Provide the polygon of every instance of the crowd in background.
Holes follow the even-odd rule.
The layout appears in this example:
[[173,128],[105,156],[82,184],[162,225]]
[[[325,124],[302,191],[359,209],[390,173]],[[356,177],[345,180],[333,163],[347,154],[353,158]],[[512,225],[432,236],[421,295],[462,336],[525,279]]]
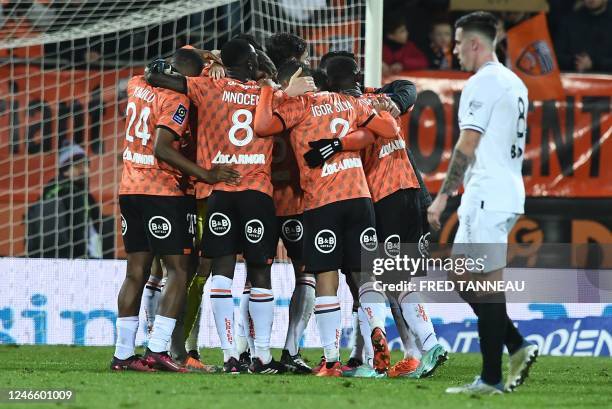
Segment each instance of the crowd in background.
[[[216,35],[216,42],[197,43],[201,47],[207,49],[218,46],[239,33],[248,31],[251,24],[251,1],[238,1],[199,12],[167,23],[81,39],[47,44],[45,48],[45,58],[66,60],[76,68],[108,62],[129,61],[147,61],[160,55],[168,55],[177,47]],[[465,12],[449,10],[450,0],[384,0],[385,14],[383,27],[384,39],[384,75],[408,70],[437,69],[443,70],[460,68],[452,54],[454,21]],[[612,7],[607,0],[547,0],[549,5],[547,20],[561,71],[612,73],[612,37],[609,32],[612,21]],[[64,26],[78,12],[81,20],[99,20],[121,13],[124,7],[153,7],[161,1],[125,1],[79,0],[67,3],[61,2],[38,3],[30,1],[9,0],[0,6],[0,26],[8,14],[28,20],[40,30],[55,30]],[[299,7],[287,0],[278,1],[258,0],[267,7],[275,7],[274,13],[287,20],[298,21],[302,24],[326,20],[326,13],[319,13],[312,8],[330,6],[348,10],[363,2],[356,0],[303,0],[299,3],[306,9],[300,14]],[[499,12],[498,56],[505,63],[506,48],[505,31],[535,14],[526,12]]]
[[[383,30],[383,75],[409,70],[438,70],[459,69],[458,64],[452,53],[453,43],[453,23],[464,12],[448,12],[449,0],[386,0]],[[612,5],[608,4],[608,0],[548,0],[550,9],[547,15],[548,25],[561,71],[612,73],[612,36],[609,31],[612,24]],[[536,13],[520,12],[500,12],[499,17],[497,54],[500,61],[506,63],[506,46],[505,35],[506,31],[534,15]]]

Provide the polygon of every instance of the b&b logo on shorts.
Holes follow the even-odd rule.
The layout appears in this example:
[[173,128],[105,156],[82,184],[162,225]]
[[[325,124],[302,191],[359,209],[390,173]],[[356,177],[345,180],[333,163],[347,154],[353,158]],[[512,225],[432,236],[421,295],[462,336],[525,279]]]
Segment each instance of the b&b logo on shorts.
[[385,240],[384,244],[384,248],[385,254],[389,257],[397,257],[400,253],[400,236],[396,234],[388,236]]
[[231,227],[231,222],[228,216],[222,213],[216,212],[210,215],[209,222],[209,229],[214,235],[218,236],[222,236],[226,234],[230,231]]
[[328,254],[332,252],[336,247],[337,239],[336,241],[336,236],[333,231],[326,229],[319,231],[315,237],[315,245],[316,249],[322,253]]
[[164,239],[168,237],[171,233],[172,227],[169,220],[164,217],[160,216],[153,216],[148,223],[148,227],[151,234],[155,237],[159,239]]
[[179,104],[175,112],[172,117],[173,121],[180,125],[182,125],[187,115],[187,108],[181,104]]
[[361,233],[360,237],[360,241],[361,245],[364,249],[368,251],[375,251],[378,245],[376,231],[374,227],[368,227]]
[[255,244],[261,241],[263,237],[264,233],[264,228],[263,223],[257,219],[253,219],[248,221],[245,225],[245,235],[248,241]]
[[303,225],[299,220],[295,219],[287,219],[282,225],[281,230],[284,238],[291,242],[298,242],[302,238],[303,232]]
[[121,233],[124,237],[127,232],[127,228],[128,228],[126,219],[125,219],[123,215],[121,215]]

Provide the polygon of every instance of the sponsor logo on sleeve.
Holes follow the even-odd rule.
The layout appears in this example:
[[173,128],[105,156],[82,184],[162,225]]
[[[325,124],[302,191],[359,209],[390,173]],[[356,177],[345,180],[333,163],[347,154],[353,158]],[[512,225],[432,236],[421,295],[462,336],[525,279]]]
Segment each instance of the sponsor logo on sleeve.
[[179,104],[175,112],[172,117],[172,120],[177,123],[177,124],[182,125],[187,115],[187,109],[184,105],[180,104]]

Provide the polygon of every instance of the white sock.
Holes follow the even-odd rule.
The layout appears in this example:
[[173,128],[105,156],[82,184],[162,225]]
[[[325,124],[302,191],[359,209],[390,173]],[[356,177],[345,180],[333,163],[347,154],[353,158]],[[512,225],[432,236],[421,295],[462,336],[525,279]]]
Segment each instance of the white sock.
[[274,298],[271,289],[260,288],[252,287],[249,304],[249,312],[252,322],[252,327],[254,331],[254,353],[252,350],[251,355],[261,360],[263,364],[269,363],[272,358],[270,351],[270,341],[274,316]]
[[303,277],[297,280],[292,296],[289,307],[289,320],[287,334],[284,349],[288,350],[289,354],[293,356],[297,354],[299,350],[299,344],[305,329],[313,312],[315,297],[315,279],[312,277]]
[[338,296],[321,296],[316,298],[315,303],[315,314],[320,340],[324,350],[324,355],[327,362],[334,362],[339,361],[339,342],[341,334],[341,323],[342,317]]
[[157,309],[161,295],[162,285],[160,277],[150,276],[143,291],[142,300],[147,323],[147,335],[149,335],[152,330]]
[[187,351],[198,351],[198,339],[200,327],[200,318],[201,308],[199,308],[192,329],[185,343],[185,347]]
[[371,330],[379,328],[385,333],[385,321],[387,312],[386,305],[386,296],[381,292],[374,289],[374,285],[372,282],[368,282],[359,287],[359,300],[361,309],[363,309],[366,315]]
[[415,334],[417,339],[420,343],[424,352],[428,351],[438,343],[435,331],[426,311],[424,304],[420,304],[421,297],[416,291],[411,293],[402,293],[399,298],[403,316],[411,331]]
[[246,285],[244,289],[240,300],[240,304],[239,308],[240,312],[240,318],[237,327],[236,348],[238,355],[244,352],[248,349],[254,351],[253,339],[250,333],[250,326],[249,303],[251,291],[250,285]]
[[359,318],[358,314],[359,308],[357,310],[352,312],[352,324],[351,343],[352,347],[351,351],[350,358],[355,358],[363,361],[364,357],[363,358],[364,341],[363,337],[361,333],[359,322]]
[[404,353],[404,359],[412,357],[419,359],[421,354],[415,343],[415,337],[414,335],[407,326],[403,317],[401,307],[395,297],[388,297],[390,305],[391,312],[401,339]]
[[234,304],[231,290],[232,284],[232,279],[221,275],[213,275],[211,279],[211,285],[210,296],[214,319],[224,356],[224,362],[227,362],[231,357],[238,358],[234,346]]
[[135,354],[135,343],[139,320],[138,316],[130,316],[128,317],[118,317],[116,321],[117,336],[114,356],[119,359],[127,359]]
[[156,353],[167,351],[167,346],[170,339],[176,323],[176,319],[171,318],[159,315],[156,315],[152,333],[148,345],[149,350]]
[[371,367],[373,366],[373,362],[374,352],[372,343],[371,338],[371,333],[372,331],[365,312],[361,307],[358,311],[359,328],[360,330],[362,340],[363,338],[364,357],[363,362]]

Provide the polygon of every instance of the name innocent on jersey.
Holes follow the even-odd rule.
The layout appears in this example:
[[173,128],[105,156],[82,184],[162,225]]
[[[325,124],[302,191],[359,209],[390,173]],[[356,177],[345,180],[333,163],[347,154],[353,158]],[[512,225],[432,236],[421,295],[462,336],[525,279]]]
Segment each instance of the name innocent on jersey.
[[313,105],[311,107],[311,112],[314,117],[318,117],[333,114],[338,112],[349,111],[354,109],[350,102],[346,101],[339,101],[333,104],[329,104]]

